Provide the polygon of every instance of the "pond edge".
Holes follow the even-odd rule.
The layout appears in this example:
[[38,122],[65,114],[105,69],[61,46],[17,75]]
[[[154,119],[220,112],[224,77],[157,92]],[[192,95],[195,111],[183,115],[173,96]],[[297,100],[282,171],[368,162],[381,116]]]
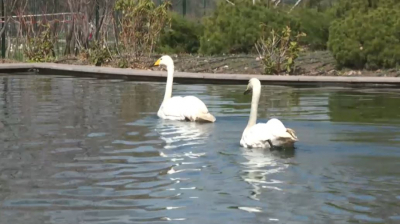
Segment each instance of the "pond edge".
[[[203,73],[175,72],[174,77],[174,82],[178,83],[193,84],[233,84],[231,85],[239,84],[243,85],[247,84],[250,78],[257,78],[265,85],[303,86],[315,87],[316,86],[338,86],[342,87],[346,86],[353,87],[387,87],[400,86],[400,78],[394,77],[352,77],[330,76],[283,76],[265,75],[243,74],[223,74]],[[158,71],[104,67],[48,63],[6,63],[0,65],[0,73],[32,72],[43,75],[63,75],[79,77],[89,77],[115,79],[121,79],[139,81],[145,81],[166,82],[167,71]]]

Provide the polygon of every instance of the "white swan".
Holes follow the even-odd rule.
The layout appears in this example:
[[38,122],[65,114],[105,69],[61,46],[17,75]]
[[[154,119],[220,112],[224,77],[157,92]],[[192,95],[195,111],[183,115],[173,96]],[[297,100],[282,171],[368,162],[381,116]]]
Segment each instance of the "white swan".
[[174,65],[173,61],[171,57],[167,55],[163,56],[155,62],[154,66],[165,65],[167,68],[167,80],[164,98],[162,103],[159,109],[157,114],[159,118],[170,120],[185,120],[189,121],[210,122],[215,122],[216,118],[211,114],[209,112],[207,107],[201,100],[194,96],[184,96],[186,97],[176,96],[172,97],[172,90],[174,69]]
[[258,106],[261,90],[261,85],[260,81],[256,78],[250,79],[246,90],[243,94],[249,94],[252,90],[252,94],[251,110],[249,120],[247,125],[243,133],[241,138],[240,145],[246,148],[270,148],[273,146],[289,146],[294,144],[298,139],[293,130],[285,127],[281,121],[275,118],[271,119],[266,123],[260,123],[256,124],[257,116],[257,112]]

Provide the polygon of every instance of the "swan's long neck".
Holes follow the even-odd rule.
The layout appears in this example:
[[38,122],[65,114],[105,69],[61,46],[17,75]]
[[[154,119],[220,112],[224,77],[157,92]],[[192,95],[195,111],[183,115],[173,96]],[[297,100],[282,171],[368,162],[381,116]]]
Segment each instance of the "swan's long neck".
[[172,96],[173,77],[174,71],[174,65],[172,64],[171,66],[171,64],[167,66],[167,80],[165,92],[164,99],[163,101],[165,101],[171,98]]
[[247,128],[249,128],[254,125],[255,125],[257,120],[258,106],[260,96],[261,88],[260,86],[254,86],[252,92],[251,110],[249,119],[248,123]]

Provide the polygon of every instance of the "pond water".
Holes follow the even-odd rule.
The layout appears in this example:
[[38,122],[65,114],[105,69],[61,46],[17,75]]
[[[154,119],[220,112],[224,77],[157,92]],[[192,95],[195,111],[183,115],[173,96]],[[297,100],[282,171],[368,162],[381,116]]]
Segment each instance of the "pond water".
[[300,140],[293,151],[274,152],[242,149],[239,143],[250,109],[250,95],[243,95],[246,86],[191,85],[174,85],[174,95],[195,95],[202,99],[217,118],[214,124],[162,121],[156,115],[164,90],[164,83],[135,82],[54,76],[24,75],[1,75],[0,83],[0,223],[122,224],[127,223],[338,223],[357,222],[400,223],[400,90],[394,89],[297,88],[263,85],[258,122],[264,122],[270,117],[278,117],[289,127],[294,128]]

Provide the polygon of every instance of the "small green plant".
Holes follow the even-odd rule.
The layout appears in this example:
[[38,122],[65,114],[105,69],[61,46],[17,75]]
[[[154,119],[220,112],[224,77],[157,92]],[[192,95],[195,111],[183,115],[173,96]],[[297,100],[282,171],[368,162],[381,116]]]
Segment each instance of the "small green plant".
[[117,66],[120,68],[128,68],[129,66],[129,60],[128,62],[127,58],[123,57],[119,59],[117,63]]
[[[265,74],[279,74],[283,72],[289,73],[293,71],[295,67],[295,60],[298,58],[299,54],[303,49],[299,45],[299,39],[306,36],[306,34],[301,32],[294,36],[289,26],[282,29],[281,34],[280,34],[273,29],[268,36],[264,30],[264,34],[256,44],[256,48],[264,66],[264,70]],[[262,24],[262,29],[265,30],[265,24]]]
[[162,31],[165,27],[170,25],[170,17],[168,11],[171,5],[169,1],[165,1],[162,5],[156,6],[152,0],[117,0],[114,8],[122,13],[122,19],[119,21],[121,26],[120,39],[123,46],[122,50],[136,58],[144,55],[153,53],[158,42]]
[[50,25],[46,24],[47,25],[41,25],[45,28],[44,29],[40,34],[38,37],[33,37],[35,38],[28,37],[28,39],[26,47],[24,51],[24,53],[27,58],[29,62],[50,62],[54,60],[55,59],[54,44],[51,35]]
[[111,53],[107,47],[100,41],[94,41],[88,50],[88,57],[91,63],[92,63],[96,66],[100,66],[106,62],[107,62],[112,59],[111,54]]

